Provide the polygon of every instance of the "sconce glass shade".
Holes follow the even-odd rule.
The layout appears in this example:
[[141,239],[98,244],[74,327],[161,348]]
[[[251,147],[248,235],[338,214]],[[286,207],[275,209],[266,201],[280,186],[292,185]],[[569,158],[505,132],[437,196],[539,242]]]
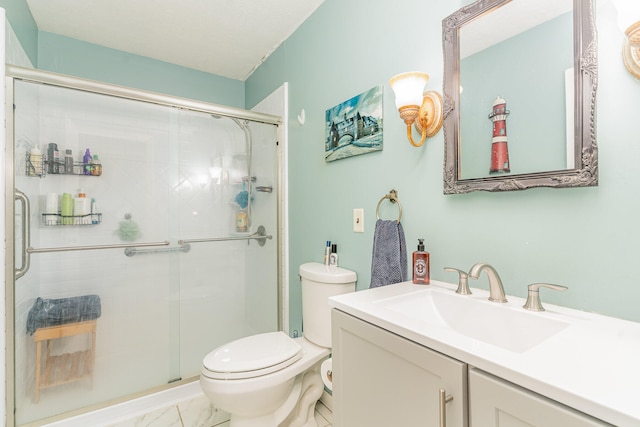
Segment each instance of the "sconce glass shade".
[[[440,130],[443,121],[442,106],[442,96],[436,92],[430,91],[424,91],[426,85],[429,79],[429,75],[421,72],[407,72],[396,75],[390,79],[389,83],[395,94],[395,103],[401,118],[405,123],[407,127],[407,137],[410,143],[414,146],[419,147],[423,145],[427,137],[433,136]],[[421,135],[419,142],[414,142],[412,134],[412,124],[415,125],[416,129]]]
[[635,78],[640,79],[640,1],[636,0],[611,0],[617,10],[618,14],[617,22],[619,27],[625,34],[625,38],[623,44],[623,50],[622,54],[624,63],[626,68]]
[[421,72],[406,72],[396,75],[390,79],[389,84],[394,92],[395,96],[395,104],[398,109],[405,106],[414,105],[421,106],[423,99],[423,91],[429,79],[429,75]]
[[611,0],[617,10],[617,24],[621,31],[626,31],[632,24],[640,19],[640,2],[637,0]]

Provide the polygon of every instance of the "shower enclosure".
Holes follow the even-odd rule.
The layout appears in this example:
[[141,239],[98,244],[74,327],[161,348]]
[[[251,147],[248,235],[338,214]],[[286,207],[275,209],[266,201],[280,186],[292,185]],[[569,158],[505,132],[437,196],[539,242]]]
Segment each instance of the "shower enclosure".
[[[86,411],[198,378],[203,356],[217,346],[251,334],[279,330],[278,191],[278,158],[277,133],[279,117],[127,89],[43,72],[9,67],[7,82],[7,225],[7,353],[8,413],[15,412],[12,425],[37,424],[74,411]],[[89,149],[92,158],[82,159]]]

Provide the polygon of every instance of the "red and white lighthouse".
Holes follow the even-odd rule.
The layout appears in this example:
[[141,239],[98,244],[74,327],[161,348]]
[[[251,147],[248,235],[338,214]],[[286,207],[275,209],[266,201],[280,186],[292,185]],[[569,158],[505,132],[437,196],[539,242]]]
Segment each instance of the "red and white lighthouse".
[[510,112],[506,108],[506,101],[498,96],[493,104],[493,111],[488,117],[493,121],[493,132],[491,154],[491,162],[490,173],[501,173],[510,172],[509,156],[508,151],[506,125],[506,119]]

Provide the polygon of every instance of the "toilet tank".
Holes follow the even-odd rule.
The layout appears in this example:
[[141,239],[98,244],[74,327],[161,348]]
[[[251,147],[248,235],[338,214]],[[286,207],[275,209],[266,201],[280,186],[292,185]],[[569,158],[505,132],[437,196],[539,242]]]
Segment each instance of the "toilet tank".
[[303,264],[299,267],[302,289],[303,332],[306,339],[322,347],[331,348],[331,308],[328,303],[328,298],[334,296],[355,291],[357,276],[355,272],[340,267],[328,266],[318,263],[313,262]]

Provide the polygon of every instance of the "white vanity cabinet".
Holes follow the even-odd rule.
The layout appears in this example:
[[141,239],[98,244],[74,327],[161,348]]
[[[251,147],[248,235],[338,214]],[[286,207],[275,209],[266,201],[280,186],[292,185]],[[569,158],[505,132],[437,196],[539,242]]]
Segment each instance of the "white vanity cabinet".
[[333,383],[334,406],[333,411],[333,427],[389,427],[393,426],[412,427],[428,427],[432,426],[467,427],[467,365],[366,322],[334,309],[332,313]]
[[597,426],[640,427],[640,364],[640,323],[622,320],[548,304],[545,313],[524,310],[525,299],[508,296],[508,302],[497,304],[488,300],[490,292],[474,288],[472,295],[456,295],[457,285],[432,280],[429,286],[403,282],[331,297],[329,303],[333,310],[334,421],[336,427],[405,426],[434,426],[439,422],[438,392],[441,387],[454,399],[446,405],[447,425],[471,427],[546,427]]
[[469,371],[469,409],[470,427],[485,427],[489,426],[512,427],[583,427],[612,426],[603,422],[518,386],[476,369],[472,368]]

